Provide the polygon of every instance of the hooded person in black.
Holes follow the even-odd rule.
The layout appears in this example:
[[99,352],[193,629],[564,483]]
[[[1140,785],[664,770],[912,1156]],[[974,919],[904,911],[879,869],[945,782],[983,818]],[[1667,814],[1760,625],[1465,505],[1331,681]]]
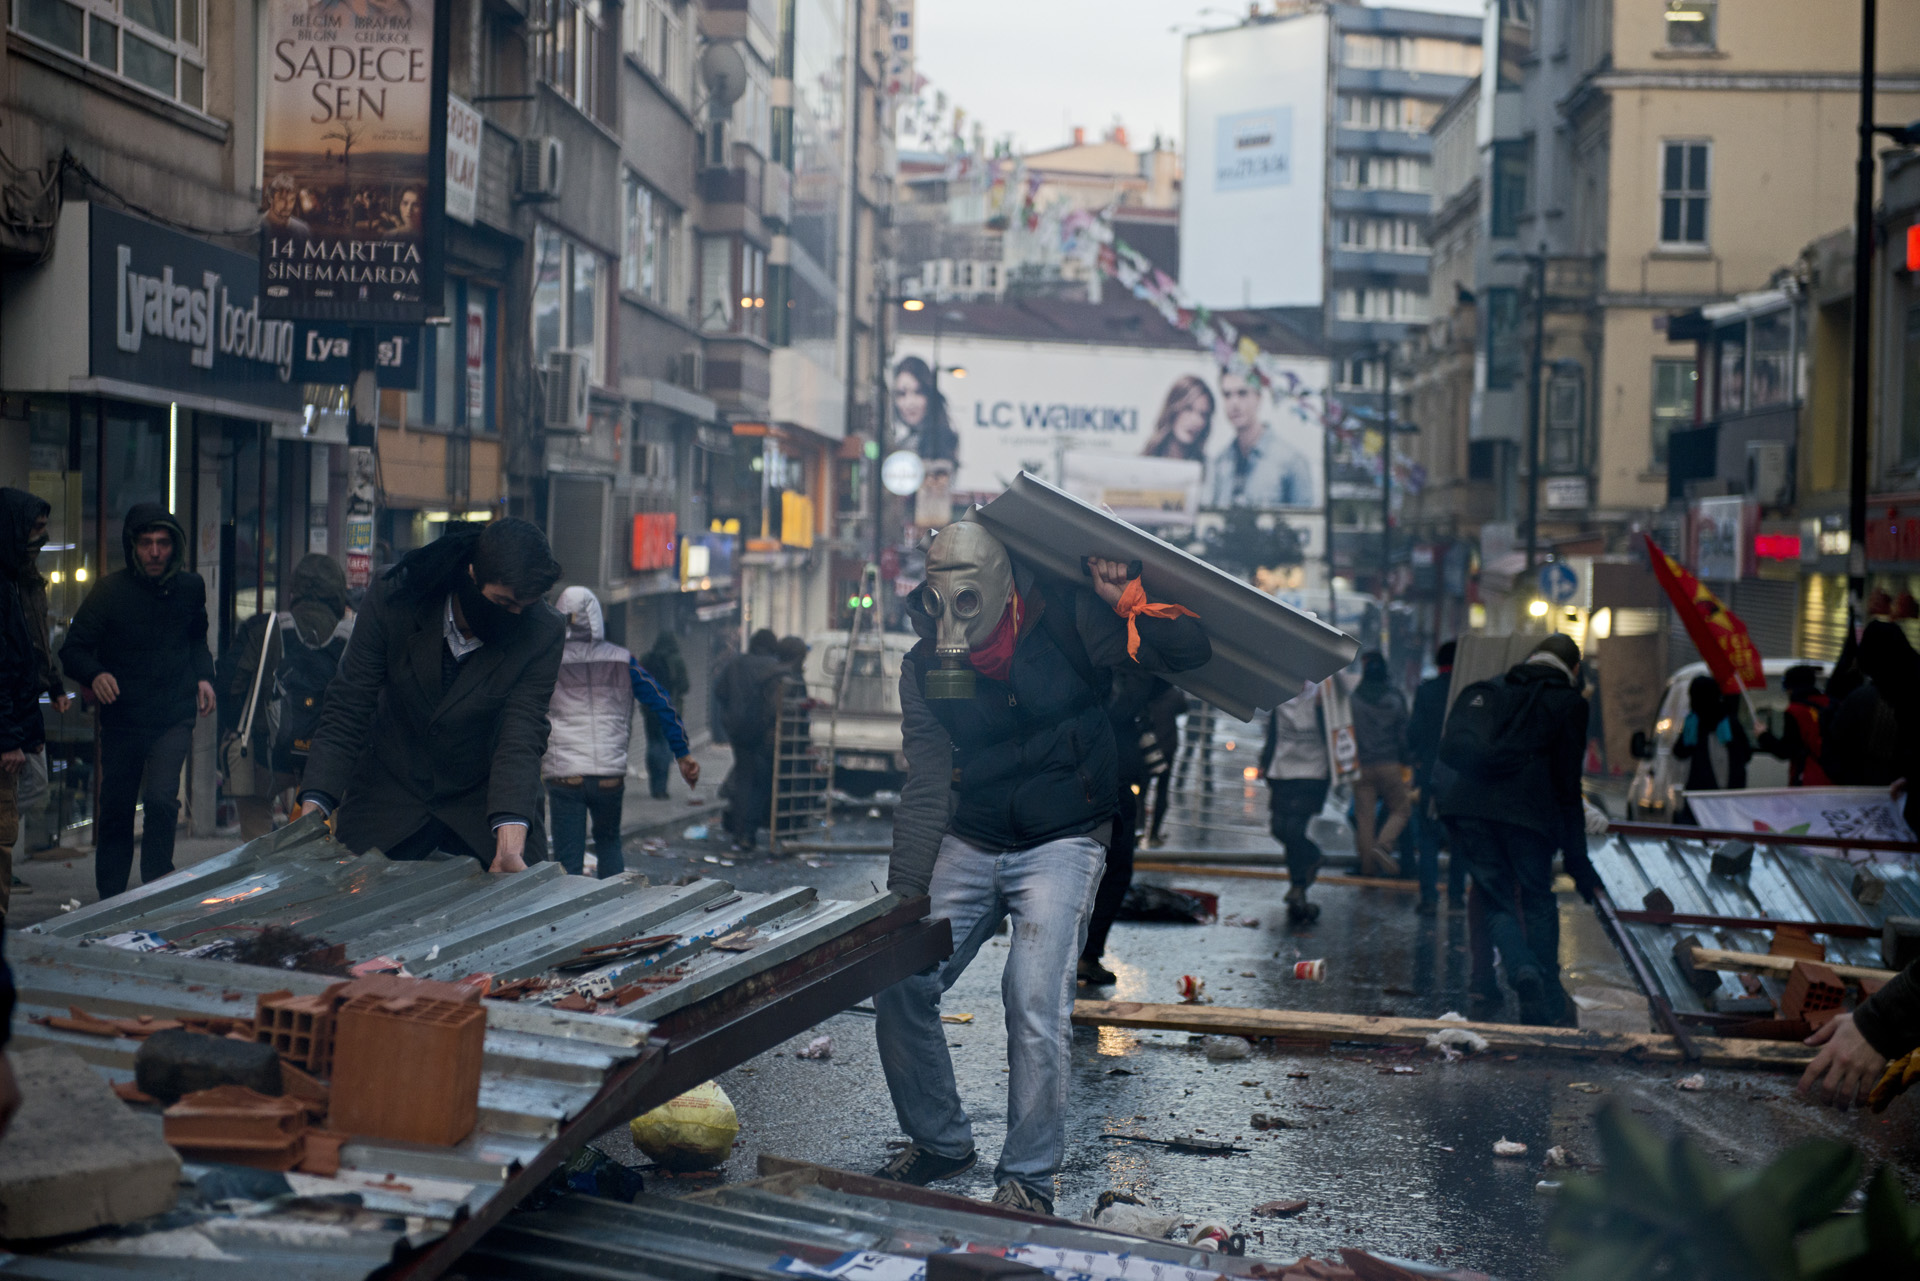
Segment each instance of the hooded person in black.
[[126,568],[103,577],[76,612],[59,656],[68,675],[88,689],[100,710],[101,781],[96,831],[96,887],[102,900],[127,889],[132,858],[134,807],[144,805],[145,823],[141,846],[142,884],[171,873],[181,770],[189,750],[196,716],[215,711],[214,662],[209,649],[205,583],[184,567],[186,540],[181,524],[159,503],[139,503],[127,512],[122,537]]
[[30,755],[44,746],[44,724],[37,700],[44,691],[65,702],[48,648],[44,582],[34,561],[46,537],[49,503],[30,493],[12,488],[0,488],[0,919],[8,914],[13,883],[12,853],[18,837],[17,783]]

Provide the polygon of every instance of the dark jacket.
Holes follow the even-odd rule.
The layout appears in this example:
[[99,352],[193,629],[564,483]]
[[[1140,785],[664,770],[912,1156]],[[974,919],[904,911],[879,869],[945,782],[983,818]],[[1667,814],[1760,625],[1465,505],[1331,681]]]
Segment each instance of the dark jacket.
[[1855,1027],[1874,1049],[1889,1060],[1900,1058],[1920,1047],[1920,962],[1912,962],[1854,1010]]
[[736,654],[722,669],[715,683],[714,705],[722,730],[737,751],[769,749],[777,717],[781,686],[790,668],[774,655],[749,653]]
[[[690,688],[689,672],[676,640],[671,633],[662,633],[648,652],[638,660],[641,666],[661,687],[676,708],[684,708],[686,696]],[[651,738],[664,739],[665,729],[658,713],[650,706],[643,705],[642,709],[647,733]]]
[[[30,591],[41,581],[27,537],[34,522],[50,509],[46,501],[22,490],[0,487],[0,751],[37,751],[44,743],[44,722],[37,702],[47,686],[44,666],[45,598]],[[33,613],[38,602],[38,628]]]
[[[348,605],[345,572],[328,555],[310,552],[293,569],[287,606],[297,642],[311,650],[331,650],[337,662],[345,647],[345,634],[335,637]],[[237,730],[246,713],[249,696],[253,693],[258,666],[270,627],[275,627],[280,617],[277,613],[258,613],[244,622],[216,666],[220,730],[223,734]],[[268,710],[274,698],[275,683],[285,656],[284,637],[276,637],[268,654],[273,665],[259,682],[253,731],[258,760],[269,760]]]
[[1688,712],[1681,735],[1672,748],[1674,758],[1689,762],[1685,788],[1689,791],[1703,791],[1741,789],[1747,784],[1747,766],[1755,750],[1743,726],[1729,712],[1706,733],[1717,736],[1721,725],[1728,726],[1728,740],[1725,744],[1728,778],[1717,778],[1713,764],[1711,747],[1704,741],[1689,741],[1689,735],[1696,740],[1701,738],[1696,713]]
[[1408,710],[1404,696],[1385,682],[1372,682],[1363,680],[1355,689],[1350,700],[1359,764],[1367,765],[1404,763]]
[[1429,785],[1438,755],[1452,677],[1450,670],[1423,681],[1415,692],[1406,733],[1407,760],[1413,769],[1413,784],[1424,791]]
[[[115,701],[101,708],[101,723],[108,728],[161,730],[196,718],[197,682],[214,680],[215,665],[209,648],[205,582],[183,567],[187,535],[177,520],[158,503],[140,503],[127,512],[121,539],[127,568],[105,576],[89,594],[74,617],[59,655],[68,677],[86,688],[102,672],[113,674],[121,692]],[[174,556],[168,571],[156,581],[140,570],[133,549],[136,533],[151,528],[167,528],[174,537]]]
[[[1045,590],[1032,572],[1015,560],[1015,583],[1028,612],[1006,682],[978,676],[972,701],[928,700],[923,675],[932,662],[932,644],[916,647],[902,664],[903,744],[909,775],[896,811],[888,888],[902,894],[924,893],[947,831],[981,848],[1004,852],[1104,830],[1117,810],[1118,763],[1102,670],[1137,666],[1127,653],[1127,623],[1091,590],[1060,583]],[[1138,670],[1169,673],[1195,669],[1211,659],[1211,647],[1200,621],[1140,618]],[[1041,611],[1064,610],[1097,685],[1089,685],[1054,633]],[[933,629],[914,594],[907,609],[924,637]]]
[[1580,785],[1586,745],[1589,710],[1587,701],[1560,668],[1529,660],[1513,667],[1502,679],[1513,685],[1539,685],[1529,725],[1523,730],[1529,743],[1541,745],[1519,772],[1494,780],[1461,778],[1445,790],[1438,803],[1442,818],[1472,817],[1517,825],[1540,833],[1558,844],[1567,870],[1584,894],[1596,881],[1588,856]]
[[443,628],[453,573],[465,574],[475,534],[450,534],[404,558],[366,593],[340,671],[328,688],[320,726],[308,756],[303,788],[339,803],[337,835],[350,850],[392,849],[435,817],[485,859],[491,859],[493,821],[504,816],[528,820],[527,862],[544,857],[545,839],[538,819],[543,791],[540,764],[548,741],[547,713],[564,651],[565,621],[543,601],[524,612],[520,626],[501,644],[483,644],[453,670]]

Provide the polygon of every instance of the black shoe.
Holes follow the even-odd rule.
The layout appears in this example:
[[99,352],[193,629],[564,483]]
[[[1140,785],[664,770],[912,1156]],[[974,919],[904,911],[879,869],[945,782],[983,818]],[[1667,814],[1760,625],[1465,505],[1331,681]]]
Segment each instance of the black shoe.
[[1304,923],[1311,919],[1309,915],[1310,905],[1303,901],[1290,901],[1286,904],[1289,921],[1296,924]]
[[1049,1217],[1053,1216],[1053,1204],[1052,1199],[1027,1187],[1015,1180],[1008,1180],[1000,1184],[991,1202],[995,1205]]
[[1111,986],[1117,982],[1117,975],[1103,966],[1099,961],[1082,958],[1077,965],[1077,981],[1079,985],[1096,986]]
[[1455,895],[1449,894],[1447,901],[1447,909],[1449,913],[1463,913],[1467,911],[1467,903],[1464,895]]
[[1421,897],[1415,905],[1415,912],[1422,917],[1435,917],[1438,913],[1439,899],[1435,898]]
[[1521,1024],[1542,1026],[1550,1025],[1553,1020],[1548,990],[1545,980],[1536,970],[1525,969],[1509,974],[1509,983],[1518,998]]
[[976,1163],[976,1152],[970,1149],[963,1157],[945,1157],[916,1144],[903,1149],[875,1173],[876,1178],[920,1186],[924,1186],[934,1181],[952,1177],[971,1169]]

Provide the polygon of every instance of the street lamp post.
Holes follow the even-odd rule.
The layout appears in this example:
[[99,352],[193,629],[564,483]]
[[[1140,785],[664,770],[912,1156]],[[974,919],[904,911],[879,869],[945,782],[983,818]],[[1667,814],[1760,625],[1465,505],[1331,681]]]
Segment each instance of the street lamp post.
[[1854,286],[1852,316],[1852,360],[1848,567],[1851,625],[1857,627],[1865,622],[1867,511],[1870,415],[1871,331],[1871,295],[1873,251],[1873,164],[1875,59],[1877,0],[1862,0],[1861,69],[1854,239]]
[[1384,603],[1390,598],[1392,574],[1392,473],[1394,425],[1392,396],[1393,344],[1391,339],[1382,345],[1382,475],[1381,598]]

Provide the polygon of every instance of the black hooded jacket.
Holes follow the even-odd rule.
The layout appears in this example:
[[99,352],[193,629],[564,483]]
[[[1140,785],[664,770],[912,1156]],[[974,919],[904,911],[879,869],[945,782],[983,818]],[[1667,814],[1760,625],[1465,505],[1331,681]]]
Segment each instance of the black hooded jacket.
[[[119,687],[119,698],[101,708],[102,724],[108,728],[158,730],[195,718],[197,683],[214,680],[215,666],[209,649],[205,581],[183,567],[186,539],[180,523],[159,503],[141,503],[128,510],[121,537],[127,567],[104,577],[90,593],[74,617],[59,657],[68,675],[85,688],[102,672],[113,674]],[[174,535],[174,556],[166,574],[152,580],[139,568],[133,547],[137,533],[163,527]]]
[[34,752],[44,744],[44,722],[37,702],[47,687],[47,658],[43,639],[36,642],[35,609],[44,621],[44,596],[28,538],[33,523],[50,510],[46,501],[22,490],[0,487],[0,752],[18,750]]

